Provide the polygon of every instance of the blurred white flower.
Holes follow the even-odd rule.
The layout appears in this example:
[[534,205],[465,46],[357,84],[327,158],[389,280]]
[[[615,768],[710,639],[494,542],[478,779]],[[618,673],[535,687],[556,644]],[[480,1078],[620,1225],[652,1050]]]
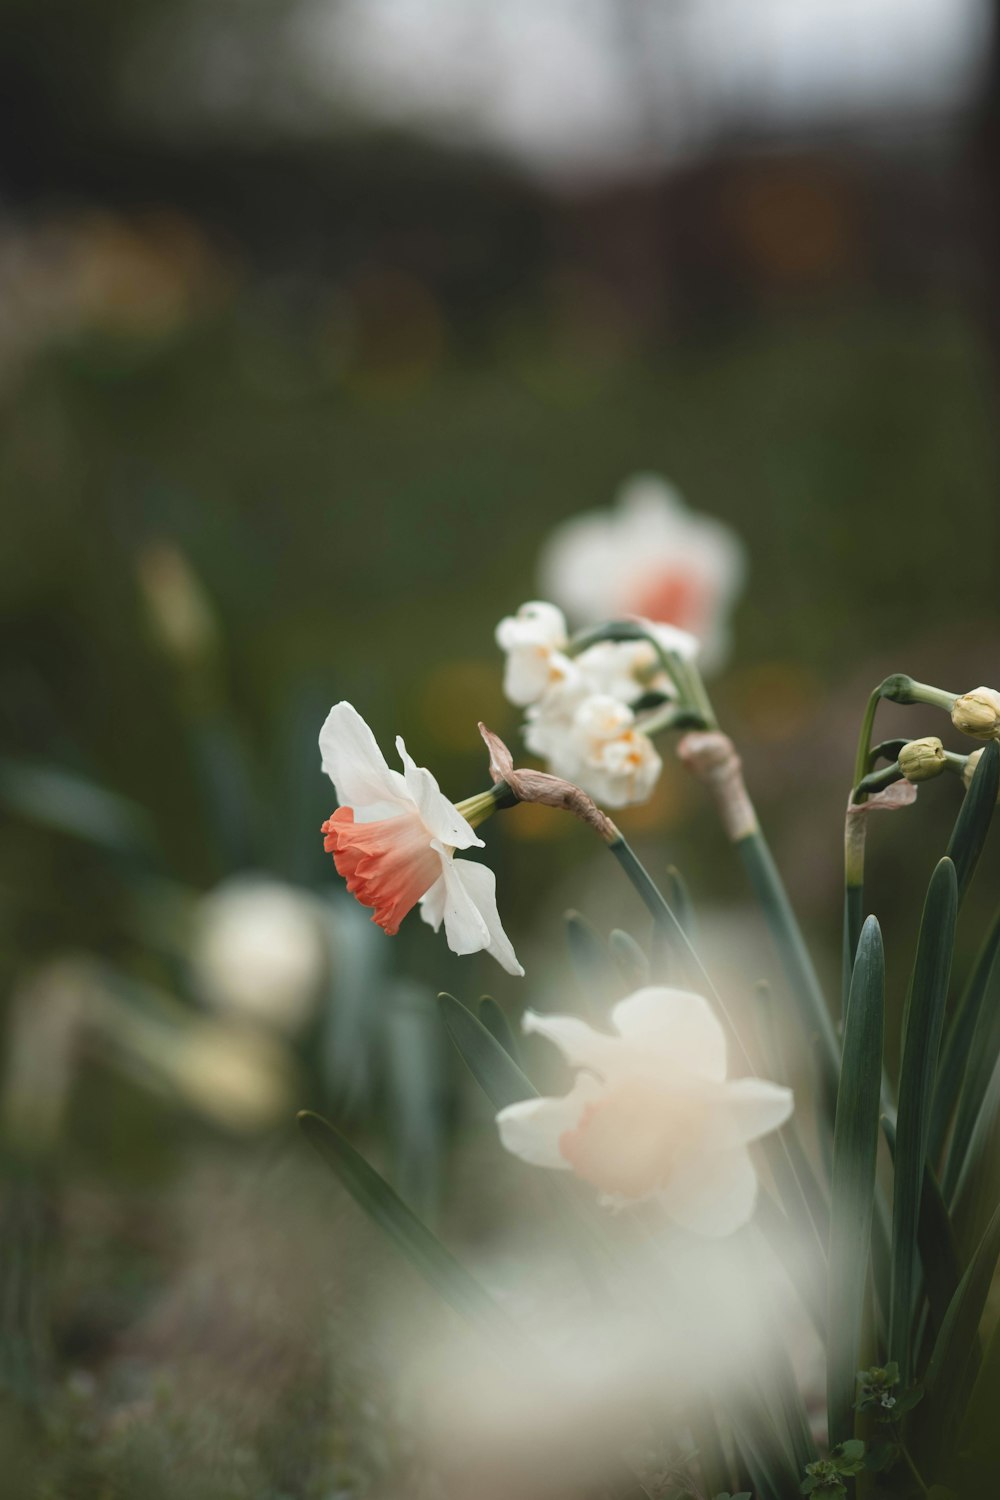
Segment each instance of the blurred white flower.
[[543,601],[530,601],[519,608],[516,614],[502,619],[496,628],[495,637],[497,643],[506,654],[504,677],[504,692],[510,702],[522,707],[538,701],[548,688],[565,677],[571,666],[564,653],[568,641],[565,618],[558,608]]
[[663,765],[651,739],[636,727],[635,715],[629,705],[610,695],[597,693],[575,698],[569,690],[563,695],[552,694],[528,712],[524,743],[534,753],[545,758],[552,773],[578,785],[600,804],[614,808],[642,802],[651,794]]
[[543,592],[564,610],[574,624],[596,624],[615,618],[638,616],[679,627],[700,640],[702,665],[710,671],[725,659],[728,637],[728,615],[746,575],[744,548],[735,533],[723,523],[690,512],[674,488],[657,475],[635,475],[620,488],[615,509],[582,514],[558,525],[542,552],[539,572]]
[[198,989],[219,1011],[267,1023],[294,1034],[308,1019],[317,999],[327,961],[327,945],[313,898],[282,882],[262,877],[238,877],[223,884],[198,904],[190,956]]
[[340,806],[323,825],[324,845],[351,892],[362,905],[373,908],[373,920],[391,935],[396,933],[403,918],[419,901],[423,919],[437,931],[443,922],[449,947],[458,954],[489,951],[508,972],[519,975],[524,972],[503,929],[497,912],[494,873],[485,866],[454,859],[455,850],[484,845],[460,810],[442,794],[431,772],[414,764],[400,736],[395,742],[404,766],[403,774],[390,770],[367,724],[348,702],[333,706],[319,736],[323,768],[333,781]]
[[709,1238],[726,1236],[750,1220],[756,1202],[757,1178],[747,1143],[779,1127],[792,1113],[791,1090],[758,1078],[727,1079],[725,1031],[703,996],[664,987],[646,987],[617,1004],[610,1015],[618,1035],[599,1033],[577,1017],[526,1014],[523,1029],[549,1037],[579,1074],[569,1094],[559,1099],[530,1099],[502,1109],[496,1118],[502,1143],[510,1152],[535,1165],[571,1171],[601,1190],[603,1202],[618,1207],[631,1201],[656,1200],[671,1221]]

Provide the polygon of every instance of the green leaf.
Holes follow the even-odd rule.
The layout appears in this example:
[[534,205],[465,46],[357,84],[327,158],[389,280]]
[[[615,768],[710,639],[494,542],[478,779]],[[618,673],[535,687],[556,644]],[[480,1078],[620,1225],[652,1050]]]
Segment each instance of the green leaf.
[[609,937],[609,946],[611,954],[617,964],[623,978],[632,990],[647,986],[650,980],[649,960],[639,944],[629,933],[617,928],[612,930]]
[[862,929],[853,971],[844,1039],[844,1050],[835,1120],[829,1246],[829,1301],[827,1355],[828,1418],[831,1440],[848,1439],[853,1430],[856,1376],[861,1360],[862,1327],[876,1181],[884,1027],[884,953],[878,921],[870,915]]
[[[968,1137],[1000,1043],[1000,1023],[994,1006],[983,1023],[983,1003],[996,969],[997,954],[1000,950],[1000,913],[999,909],[977,958],[958,1006],[948,1028],[936,1079],[929,1148],[932,1161],[939,1161],[953,1113],[956,1121],[954,1134],[955,1148],[948,1158],[960,1162],[968,1142]],[[951,1189],[946,1170],[944,1181],[946,1192]],[[983,1062],[984,1050],[989,1053],[988,1062]]]
[[1000,746],[992,740],[985,747],[962,805],[946,853],[955,865],[960,899],[964,896],[973,875],[988,834],[1000,787]]
[[[954,1227],[935,1175],[928,1162],[925,1166],[917,1231],[917,1244],[925,1279],[931,1322],[935,1333],[939,1330],[961,1276],[961,1267]],[[892,1157],[895,1162],[896,1130],[894,1123],[883,1117],[882,1128]]]
[[924,1378],[925,1400],[919,1418],[922,1431],[930,1436],[935,1451],[944,1459],[948,1459],[954,1449],[954,1438],[967,1404],[980,1364],[979,1327],[1000,1253],[1000,1209],[998,1205],[952,1299],[939,1334]]
[[977,960],[973,977],[982,988],[975,1025],[964,1062],[964,1068],[943,1177],[943,1188],[948,1202],[954,1202],[957,1185],[966,1167],[966,1160],[1000,1052],[1000,967],[995,960],[1000,947],[1000,912]]
[[80,775],[58,768],[4,758],[0,763],[0,801],[17,814],[57,832],[74,836],[122,853],[148,857],[154,846],[152,828],[148,815],[142,807]]
[[911,1340],[918,1225],[929,1130],[931,1095],[936,1068],[952,961],[957,910],[957,885],[955,867],[947,856],[939,862],[931,878],[923,910],[904,1029],[900,1075],[893,1202],[889,1343],[890,1355],[899,1365],[904,1386],[911,1381]]
[[440,993],[438,1003],[449,1035],[475,1078],[497,1110],[517,1102],[537,1096],[537,1091],[526,1075],[497,1039],[469,1010],[450,994]]
[[568,910],[565,915],[567,938],[570,956],[580,992],[591,1020],[599,1022],[605,1019],[612,1003],[624,994],[620,973],[612,962],[605,944],[591,923],[576,910]]
[[501,1350],[522,1360],[528,1352],[517,1328],[474,1278],[411,1211],[385,1181],[329,1122],[311,1111],[301,1111],[297,1121],[306,1138],[360,1206],[428,1282],[451,1306],[477,1324]]
[[506,1015],[497,1002],[491,996],[482,996],[479,1002],[478,1013],[479,1020],[514,1062],[520,1066],[520,1049],[517,1039]]

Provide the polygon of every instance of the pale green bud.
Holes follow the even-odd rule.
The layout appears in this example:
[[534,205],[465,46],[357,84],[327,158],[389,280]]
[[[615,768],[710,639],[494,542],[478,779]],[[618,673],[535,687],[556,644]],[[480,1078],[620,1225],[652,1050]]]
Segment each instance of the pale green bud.
[[[968,755],[962,774],[963,780],[966,790],[970,789],[976,769],[984,752],[982,748]],[[997,802],[1000,806],[1000,791],[998,791]]]
[[907,781],[915,783],[931,779],[945,769],[946,761],[942,740],[935,736],[928,736],[908,742],[901,749],[898,756],[899,767]]
[[1000,739],[1000,692],[982,685],[973,691],[959,696],[955,701],[951,714],[953,725],[962,732],[973,737],[983,739]]

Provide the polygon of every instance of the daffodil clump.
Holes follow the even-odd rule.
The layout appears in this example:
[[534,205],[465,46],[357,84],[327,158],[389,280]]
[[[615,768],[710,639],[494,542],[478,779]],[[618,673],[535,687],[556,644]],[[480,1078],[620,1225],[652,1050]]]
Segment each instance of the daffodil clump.
[[[549,1194],[546,1223],[563,1279],[591,1308],[555,1336],[546,1317],[526,1317],[475,1278],[331,1124],[305,1113],[303,1130],[359,1202],[430,1283],[484,1334],[499,1364],[487,1403],[507,1456],[541,1409],[564,1474],[576,1474],[583,1434],[606,1436],[591,1488],[620,1496],[723,1497],[986,1495],[995,1492],[994,1405],[1000,1390],[1000,1351],[987,1296],[1000,1253],[1000,1201],[992,1145],[1000,1118],[1000,998],[994,988],[1000,917],[968,974],[952,974],[958,910],[983,852],[1000,785],[1000,693],[987,686],[956,694],[897,673],[876,688],[863,714],[853,774],[845,755],[845,887],[842,985],[834,998],[813,961],[753,806],[736,747],[717,720],[703,676],[724,657],[729,608],[744,578],[741,548],[726,528],[690,515],[666,485],[648,478],[631,485],[614,513],[583,518],[556,534],[542,558],[549,597],[516,607],[496,627],[506,698],[523,713],[525,764],[484,724],[490,783],[456,803],[396,740],[403,771],[391,770],[358,710],[338,702],[321,729],[322,762],[338,801],[322,829],[324,845],[349,890],[390,936],[414,908],[457,954],[488,953],[529,992],[470,1006],[442,994],[441,1019],[495,1115],[496,1145],[517,1159],[526,1193]],[[634,929],[601,935],[577,913],[569,918],[570,947],[590,1001],[579,1014],[521,964],[500,921],[505,895],[479,853],[486,819],[535,801],[577,817],[582,857],[599,837],[633,887]],[[658,884],[608,813],[647,800],[671,754],[714,805],[774,944],[780,983],[733,994],[710,949],[701,951],[686,889],[676,872]],[[947,848],[914,877],[922,912],[912,963],[886,974],[881,932],[864,879],[869,813],[913,808],[919,790],[954,797],[957,818]],[[876,711],[884,699],[911,706],[919,735],[874,743]],[[544,1052],[516,1039],[512,1011],[524,1036],[552,1043],[565,1065],[562,1089],[535,1087]],[[662,1430],[668,1489],[640,1456],[651,1430]],[[469,1430],[480,1421],[465,1381]]]

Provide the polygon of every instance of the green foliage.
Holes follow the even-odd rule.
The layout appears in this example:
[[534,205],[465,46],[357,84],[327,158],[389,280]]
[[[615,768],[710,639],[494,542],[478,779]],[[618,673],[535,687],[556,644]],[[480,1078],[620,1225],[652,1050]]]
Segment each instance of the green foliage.
[[865,1444],[862,1440],[852,1439],[833,1447],[828,1458],[819,1460],[807,1466],[805,1472],[806,1476],[800,1487],[801,1494],[822,1496],[834,1500],[847,1495],[847,1487],[845,1480],[859,1473],[865,1464]]
[[884,1028],[884,956],[880,929],[875,918],[870,916],[862,929],[853,971],[847,1014],[834,1137],[830,1223],[827,1377],[829,1429],[832,1438],[845,1439],[851,1436],[855,1378],[861,1347],[863,1307],[867,1280],[876,1177]]

